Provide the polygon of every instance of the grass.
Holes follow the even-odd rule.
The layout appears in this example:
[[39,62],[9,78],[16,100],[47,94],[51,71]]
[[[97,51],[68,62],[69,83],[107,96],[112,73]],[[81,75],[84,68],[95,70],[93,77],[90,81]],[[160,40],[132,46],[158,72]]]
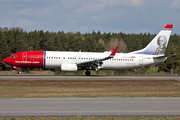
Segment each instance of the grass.
[[171,118],[170,116],[170,118],[164,117],[148,118],[149,117],[145,118],[147,117],[143,118],[118,118],[108,117],[104,118],[90,117],[84,118],[80,117],[70,118],[71,117],[59,118],[54,117],[52,118],[46,118],[42,117],[44,118],[39,117],[35,118],[31,118],[25,117],[27,118],[18,118],[4,119],[0,119],[1,120],[178,120],[180,119],[179,117],[175,117]]
[[8,79],[0,79],[0,97],[3,98],[37,98],[63,97],[180,97],[180,81],[172,79],[167,80],[153,79],[142,79],[138,80],[122,79],[104,79],[106,80],[100,79],[84,79],[80,80],[64,79],[58,79],[48,80],[36,79],[30,80],[32,79],[19,79],[21,80],[15,79],[12,80]]
[[[167,73],[162,71],[158,72],[158,67],[154,68],[156,67],[150,67],[147,71],[143,69],[147,69],[145,68],[139,68],[138,72],[137,70],[132,71],[126,70],[105,70],[97,71],[93,70],[91,71],[91,75],[170,75],[170,73]],[[28,72],[22,72],[22,75],[85,75],[85,70],[80,70],[76,72],[63,72],[59,70],[58,69],[55,73],[55,71],[47,70],[40,70],[39,72],[38,68],[36,72],[36,70],[31,70]],[[18,70],[14,70],[8,71],[9,70],[5,71],[0,71],[0,75],[16,75],[18,74]],[[142,74],[142,71],[146,71],[145,73],[143,72]],[[174,75],[177,75],[175,72]]]

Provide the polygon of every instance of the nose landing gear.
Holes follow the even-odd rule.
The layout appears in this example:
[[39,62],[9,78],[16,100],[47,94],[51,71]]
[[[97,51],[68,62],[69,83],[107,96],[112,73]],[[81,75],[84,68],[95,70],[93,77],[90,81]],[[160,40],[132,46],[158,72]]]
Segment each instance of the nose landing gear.
[[18,74],[22,74],[22,69],[19,67],[13,66],[13,68],[18,70]]
[[19,69],[18,74],[22,74],[21,69],[20,71]]
[[86,70],[85,74],[87,75],[85,76],[90,76],[91,72],[90,74],[90,71]]

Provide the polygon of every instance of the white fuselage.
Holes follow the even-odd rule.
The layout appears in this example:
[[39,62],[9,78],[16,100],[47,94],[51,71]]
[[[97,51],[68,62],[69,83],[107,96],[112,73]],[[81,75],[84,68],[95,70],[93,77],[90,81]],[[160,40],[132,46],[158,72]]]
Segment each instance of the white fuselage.
[[[164,58],[154,59],[153,60],[154,55],[136,54],[120,53],[116,53],[116,55],[112,58],[108,60],[103,61],[102,68],[100,69],[105,70],[119,70],[130,69],[147,66],[156,64],[162,62],[166,61],[165,60]],[[64,63],[68,63],[77,64],[83,62],[90,61],[107,57],[111,52],[89,52],[72,52],[54,51],[45,51],[45,68],[60,68],[61,64]]]

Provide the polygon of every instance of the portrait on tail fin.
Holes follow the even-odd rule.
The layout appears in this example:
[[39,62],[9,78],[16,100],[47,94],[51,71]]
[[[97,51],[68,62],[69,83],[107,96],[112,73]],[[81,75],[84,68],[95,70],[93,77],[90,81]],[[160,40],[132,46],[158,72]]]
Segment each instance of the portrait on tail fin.
[[139,54],[154,55],[165,55],[165,53],[169,40],[171,33],[171,29],[172,31],[173,25],[171,24],[167,24],[152,40],[146,47],[140,50],[135,51],[128,53],[131,54]]
[[166,49],[167,39],[165,36],[159,36],[157,40],[157,43],[159,47],[156,49],[155,55],[160,55],[165,54]]

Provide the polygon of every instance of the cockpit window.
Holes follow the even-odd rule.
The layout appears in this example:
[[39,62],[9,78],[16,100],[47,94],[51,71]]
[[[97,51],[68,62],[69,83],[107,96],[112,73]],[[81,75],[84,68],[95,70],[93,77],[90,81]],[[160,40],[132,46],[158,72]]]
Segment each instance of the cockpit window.
[[14,58],[18,56],[16,55],[12,55],[9,57],[13,57]]

